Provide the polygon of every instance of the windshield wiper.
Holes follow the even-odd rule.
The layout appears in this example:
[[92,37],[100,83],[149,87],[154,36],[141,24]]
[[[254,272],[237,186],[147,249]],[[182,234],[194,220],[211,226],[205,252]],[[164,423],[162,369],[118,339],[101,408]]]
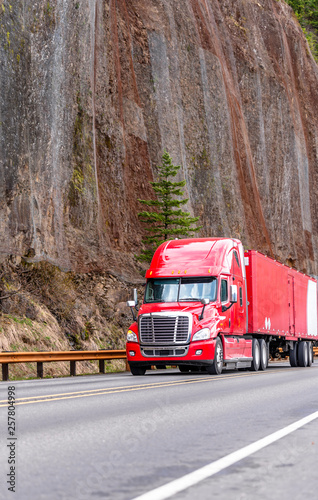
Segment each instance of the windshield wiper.
[[181,302],[182,301],[201,301],[201,298],[183,298],[178,300]]

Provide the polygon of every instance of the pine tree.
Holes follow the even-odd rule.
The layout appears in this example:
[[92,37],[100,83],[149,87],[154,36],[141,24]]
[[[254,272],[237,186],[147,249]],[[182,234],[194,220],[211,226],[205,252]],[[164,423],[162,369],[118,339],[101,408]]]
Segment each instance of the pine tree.
[[171,156],[165,151],[162,157],[162,165],[158,166],[159,178],[158,182],[150,182],[157,196],[157,200],[144,200],[138,199],[139,202],[149,207],[153,207],[153,211],[145,211],[138,213],[139,219],[147,225],[146,230],[150,234],[142,241],[148,248],[137,258],[140,260],[150,262],[156,248],[165,241],[177,237],[188,237],[192,233],[199,231],[202,226],[190,227],[199,220],[199,217],[191,217],[189,212],[182,211],[181,207],[187,203],[188,199],[178,199],[175,197],[180,197],[184,195],[184,191],[180,189],[186,185],[186,181],[176,182],[171,181],[170,178],[176,176],[180,166],[173,165]]

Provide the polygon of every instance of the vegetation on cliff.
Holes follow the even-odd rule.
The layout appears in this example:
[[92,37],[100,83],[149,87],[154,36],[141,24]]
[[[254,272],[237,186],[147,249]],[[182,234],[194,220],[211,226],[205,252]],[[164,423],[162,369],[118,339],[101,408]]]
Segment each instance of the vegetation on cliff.
[[316,61],[318,63],[318,7],[317,0],[286,0],[288,4],[292,7],[299,21],[310,47]]
[[[12,257],[4,260],[0,263],[0,351],[51,351],[80,350],[121,349],[125,347],[125,332],[131,321],[129,310],[126,306],[126,302],[129,297],[133,286],[138,286],[138,282],[124,282],[120,275],[104,272],[77,273],[61,271],[58,267],[46,262],[30,263],[23,259]],[[10,379],[36,377],[36,363],[10,364]],[[69,375],[69,362],[46,363],[44,369],[44,377]],[[84,361],[78,364],[78,373],[98,373],[98,364],[94,361]],[[106,363],[106,371],[125,370],[125,362],[119,360]]]

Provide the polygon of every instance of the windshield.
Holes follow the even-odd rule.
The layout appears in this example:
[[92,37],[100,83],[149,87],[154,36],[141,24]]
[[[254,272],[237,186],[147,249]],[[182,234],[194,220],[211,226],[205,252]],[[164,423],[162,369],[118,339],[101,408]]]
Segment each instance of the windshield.
[[149,279],[147,283],[144,302],[148,303],[194,301],[201,301],[201,299],[209,299],[211,302],[216,300],[217,284],[217,279],[213,277],[204,277],[186,278],[167,278]]

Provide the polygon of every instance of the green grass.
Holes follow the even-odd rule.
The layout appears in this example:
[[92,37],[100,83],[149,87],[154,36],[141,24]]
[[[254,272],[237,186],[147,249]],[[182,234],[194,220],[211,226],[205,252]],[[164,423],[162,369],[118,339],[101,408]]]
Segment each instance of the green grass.
[[312,53],[317,63],[318,63],[318,4],[317,0],[286,0],[287,3],[292,7],[299,22],[305,35]]
[[15,322],[22,325],[26,325],[32,327],[33,325],[33,323],[31,319],[27,318],[22,318],[16,317],[12,315],[8,314],[6,317],[11,319]]

